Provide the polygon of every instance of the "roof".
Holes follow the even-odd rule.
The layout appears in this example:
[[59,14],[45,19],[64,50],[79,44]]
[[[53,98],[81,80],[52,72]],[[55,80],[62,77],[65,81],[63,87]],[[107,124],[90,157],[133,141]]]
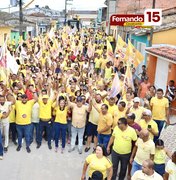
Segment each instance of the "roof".
[[175,63],[176,63],[176,46],[162,45],[158,46],[160,47],[156,47],[154,46],[150,48],[146,48],[146,51],[149,53],[151,53],[155,55],[160,56],[164,58],[168,59]]

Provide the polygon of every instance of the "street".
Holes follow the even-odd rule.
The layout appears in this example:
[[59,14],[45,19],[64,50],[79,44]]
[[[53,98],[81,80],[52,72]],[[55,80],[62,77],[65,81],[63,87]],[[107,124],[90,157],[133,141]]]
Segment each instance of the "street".
[[[61,149],[56,153],[54,150],[54,143],[52,143],[53,150],[49,150],[46,143],[43,139],[43,143],[40,149],[36,149],[36,145],[34,142],[31,146],[31,152],[29,155],[26,151],[25,147],[25,143],[23,143],[23,146],[20,152],[16,152],[16,146],[11,143],[10,142],[9,151],[4,155],[4,159],[0,162],[1,176],[0,180],[52,180],[56,179],[61,180],[79,180],[81,176],[82,169],[84,161],[88,154],[92,153],[92,148],[88,153],[84,153],[81,155],[78,154],[77,149],[72,153],[68,153],[68,144],[64,153],[65,154],[61,154]],[[165,145],[169,150],[174,151],[176,146],[176,126],[169,126],[164,131],[161,136],[165,143]],[[176,117],[172,117],[171,121]]]

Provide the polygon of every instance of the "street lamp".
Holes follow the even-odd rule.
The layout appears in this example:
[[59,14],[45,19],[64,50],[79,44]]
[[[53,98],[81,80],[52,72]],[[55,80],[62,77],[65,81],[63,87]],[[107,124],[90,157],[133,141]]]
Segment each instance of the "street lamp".
[[67,5],[69,5],[71,4],[66,2],[70,2],[74,0],[65,0],[65,20],[64,24],[66,25],[67,19]]

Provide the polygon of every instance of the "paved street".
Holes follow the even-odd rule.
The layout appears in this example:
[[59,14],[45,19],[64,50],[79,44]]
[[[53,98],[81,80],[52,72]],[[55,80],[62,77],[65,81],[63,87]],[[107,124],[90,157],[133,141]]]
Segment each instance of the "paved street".
[[[64,154],[61,154],[60,151],[56,154],[53,148],[50,152],[47,146],[46,142],[44,142],[39,150],[36,149],[36,145],[33,143],[31,147],[32,153],[28,154],[23,146],[22,150],[18,153],[15,146],[11,144],[10,145],[8,153],[4,155],[4,160],[0,162],[1,176],[0,180],[52,180],[56,179],[61,180],[79,180],[81,175],[82,168],[85,158],[89,153],[79,155],[76,149],[73,153],[67,153],[68,145]],[[166,145],[170,150],[174,150],[176,146],[176,126],[170,126],[162,133],[162,137]]]

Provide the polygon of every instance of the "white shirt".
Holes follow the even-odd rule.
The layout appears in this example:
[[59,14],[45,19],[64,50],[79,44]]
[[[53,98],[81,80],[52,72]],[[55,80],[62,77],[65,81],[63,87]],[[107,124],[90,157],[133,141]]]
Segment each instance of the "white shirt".
[[[12,104],[11,102],[7,101],[3,104],[5,105],[1,105],[0,103],[0,113],[8,112],[10,107]],[[8,117],[4,119],[1,120],[9,120],[9,117]]]
[[39,104],[36,102],[33,106],[32,111],[31,122],[35,123],[39,123]]
[[165,170],[169,175],[169,179],[167,180],[176,180],[176,164],[171,161],[173,160],[169,160],[167,163]]
[[135,172],[131,179],[132,180],[163,180],[162,176],[157,173],[154,171],[154,174],[150,176],[149,176],[146,174],[141,171],[143,170],[139,170]]

